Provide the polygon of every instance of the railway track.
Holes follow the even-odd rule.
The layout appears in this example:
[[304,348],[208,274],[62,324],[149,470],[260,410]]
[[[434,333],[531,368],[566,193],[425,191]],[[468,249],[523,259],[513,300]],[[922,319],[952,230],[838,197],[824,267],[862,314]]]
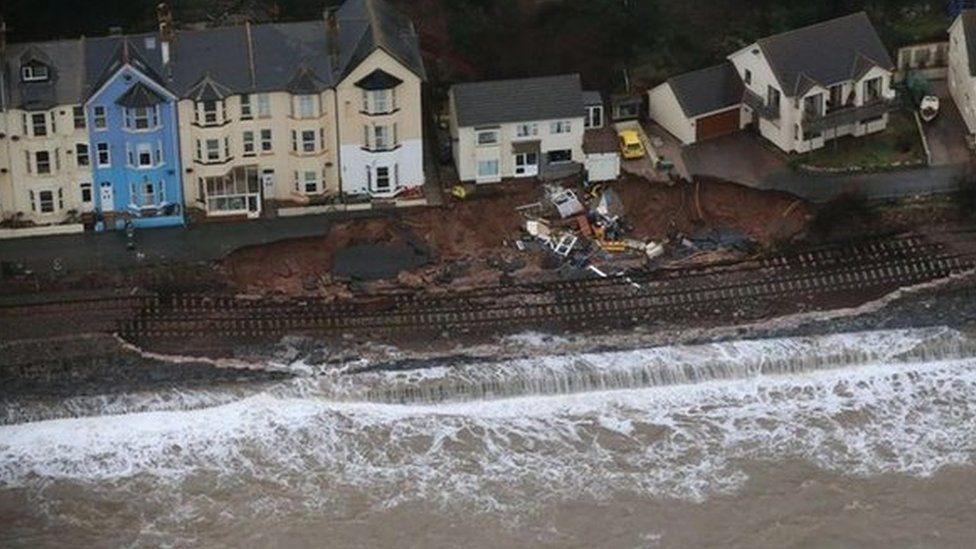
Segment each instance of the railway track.
[[882,235],[839,244],[811,247],[725,264],[634,272],[624,276],[495,286],[444,294],[392,293],[339,302],[313,298],[269,299],[252,300],[223,295],[178,294],[172,295],[139,294],[41,303],[0,303],[0,329],[30,321],[58,323],[59,319],[85,317],[88,331],[116,331],[128,340],[144,342],[167,341],[172,343],[212,337],[251,341],[272,340],[293,332],[328,336],[350,333],[384,334],[437,333],[447,330],[504,330],[546,325],[577,326],[583,324],[612,326],[651,322],[691,320],[728,315],[740,318],[761,317],[771,309],[815,307],[822,303],[863,301],[901,287],[939,279],[975,267],[976,256],[953,253],[951,243],[970,240],[975,231],[959,231],[934,241],[917,234]]
[[[522,294],[503,287],[494,292],[483,290],[417,306],[416,300],[391,300],[378,310],[320,303],[313,301],[277,303],[243,303],[225,307],[225,302],[198,297],[186,298],[177,309],[164,307],[121,328],[124,334],[153,340],[190,338],[199,334],[248,339],[274,337],[289,333],[336,334],[353,332],[368,333],[415,333],[479,329],[506,329],[550,324],[577,325],[584,323],[621,325],[666,319],[672,320],[722,314],[784,302],[816,301],[846,294],[866,298],[904,286],[938,279],[973,268],[976,257],[942,253],[941,246],[926,247],[918,256],[892,246],[867,245],[871,256],[854,263],[848,251],[826,250],[763,263],[759,267],[688,277],[666,277],[635,287],[631,281],[601,282],[569,296],[557,291],[539,292],[536,285]],[[907,245],[913,253],[920,251],[917,243]],[[554,284],[557,288],[565,290],[565,284]]]

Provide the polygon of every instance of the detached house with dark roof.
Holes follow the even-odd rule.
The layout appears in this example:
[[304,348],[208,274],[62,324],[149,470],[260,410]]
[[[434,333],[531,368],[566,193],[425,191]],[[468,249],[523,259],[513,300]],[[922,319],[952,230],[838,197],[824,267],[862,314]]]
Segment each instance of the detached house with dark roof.
[[[465,83],[453,86],[449,91],[450,126],[453,154],[460,181],[489,183],[508,178],[537,177],[556,177],[580,171],[586,160],[583,147],[585,132],[604,127],[604,107],[598,93],[582,91],[579,74],[553,76]],[[607,168],[600,166],[598,171],[602,173],[619,169],[619,161]]]
[[948,83],[950,92],[966,124],[969,134],[976,134],[976,10],[963,10],[952,23],[949,29],[949,44]]
[[728,56],[727,61],[719,65],[672,78],[649,92],[650,117],[686,145],[750,127],[784,151],[800,153],[823,147],[826,141],[847,135],[860,136],[885,129],[894,98],[891,81],[894,64],[866,14],[861,12],[764,38]]

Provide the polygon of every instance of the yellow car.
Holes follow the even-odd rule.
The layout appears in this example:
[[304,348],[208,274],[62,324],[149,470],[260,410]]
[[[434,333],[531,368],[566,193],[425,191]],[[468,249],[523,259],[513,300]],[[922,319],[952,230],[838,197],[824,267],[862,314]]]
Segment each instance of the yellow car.
[[634,130],[622,130],[618,135],[620,148],[622,156],[626,159],[638,159],[644,157],[645,153],[644,147],[640,139],[638,132]]

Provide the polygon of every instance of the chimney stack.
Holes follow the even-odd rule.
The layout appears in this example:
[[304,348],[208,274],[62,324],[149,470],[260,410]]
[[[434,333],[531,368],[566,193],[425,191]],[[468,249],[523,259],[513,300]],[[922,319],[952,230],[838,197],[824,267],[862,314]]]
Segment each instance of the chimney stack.
[[337,8],[327,8],[324,15],[327,25],[328,44],[330,59],[333,71],[337,70],[339,62],[339,32],[340,32],[338,19],[336,15]]
[[160,47],[162,62],[164,66],[170,64],[170,48],[174,37],[173,18],[170,8],[164,1],[157,5],[157,16],[160,38]]

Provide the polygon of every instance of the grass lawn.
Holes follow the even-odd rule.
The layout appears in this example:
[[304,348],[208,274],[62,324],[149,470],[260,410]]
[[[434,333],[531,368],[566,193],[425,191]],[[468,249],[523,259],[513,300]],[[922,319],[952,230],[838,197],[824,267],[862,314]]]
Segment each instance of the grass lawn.
[[824,147],[796,158],[797,164],[814,167],[840,169],[844,168],[870,170],[881,169],[895,165],[923,163],[926,157],[914,118],[911,113],[900,111],[890,113],[888,127],[881,132],[861,137],[845,137],[827,142]]

